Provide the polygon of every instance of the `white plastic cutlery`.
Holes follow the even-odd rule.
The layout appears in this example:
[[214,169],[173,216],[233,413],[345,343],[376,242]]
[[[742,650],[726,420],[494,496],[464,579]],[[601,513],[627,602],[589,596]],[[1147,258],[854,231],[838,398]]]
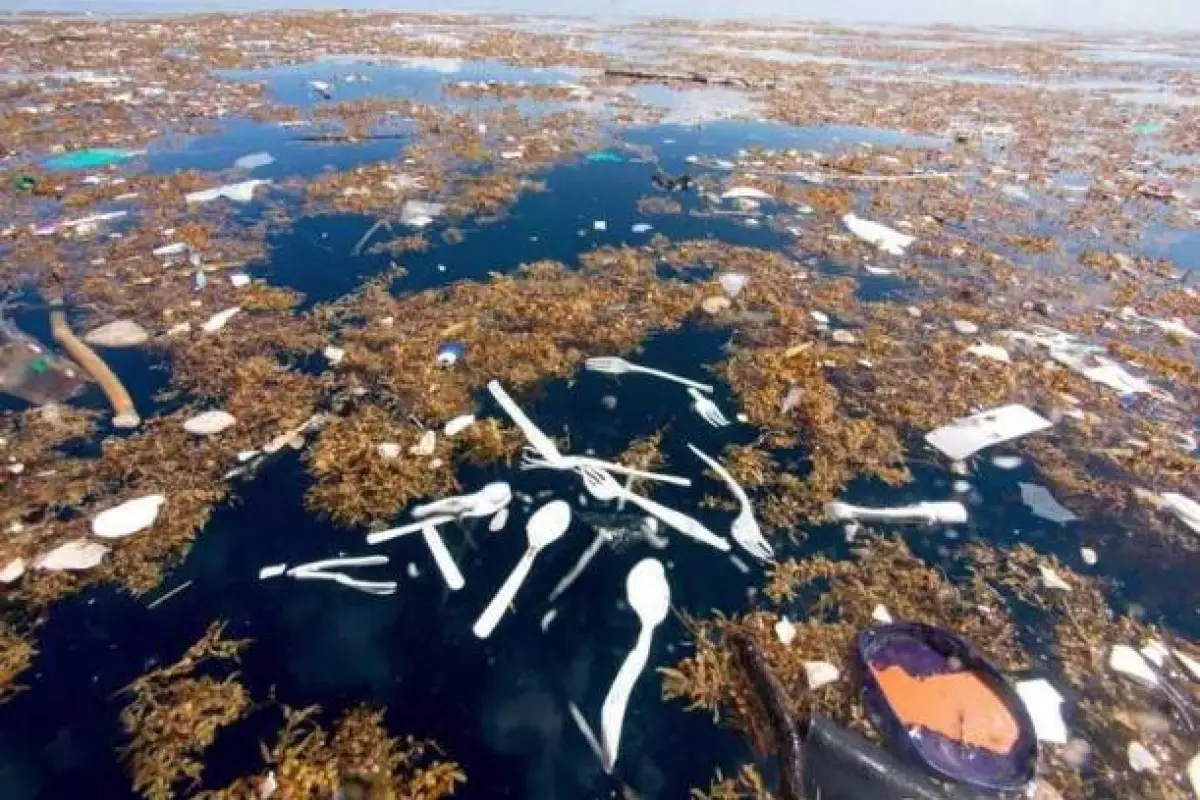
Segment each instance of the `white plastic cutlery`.
[[763,536],[753,512],[753,506],[747,494],[730,473],[718,462],[693,445],[689,443],[688,448],[719,475],[729,487],[731,492],[739,502],[740,512],[733,522],[731,528],[732,537],[741,547],[758,559],[769,562],[774,556],[773,549]]
[[624,718],[633,687],[647,664],[654,631],[666,617],[670,606],[670,590],[662,564],[656,559],[648,558],[638,563],[629,573],[626,586],[628,603],[639,617],[641,627],[635,646],[626,658],[607,694],[601,712],[601,736],[605,771],[611,772],[618,757],[620,740]]
[[489,517],[511,504],[512,494],[511,486],[504,482],[493,482],[474,493],[444,498],[430,503],[417,506],[411,512],[413,517],[419,519],[437,516],[466,517]]
[[545,469],[567,470],[582,466],[593,466],[608,472],[686,487],[690,487],[692,483],[689,478],[667,474],[649,472],[602,460],[583,456],[561,456],[558,461],[554,462],[539,458],[527,450],[522,457],[521,466],[522,470]]
[[586,360],[585,367],[590,371],[616,375],[635,373],[650,375],[691,387],[700,391],[709,393],[713,392],[713,387],[675,374],[638,365],[617,357],[594,357]]
[[855,506],[844,502],[837,501],[825,504],[825,514],[836,520],[850,520],[892,522],[903,523],[912,522],[932,524],[941,523],[956,524],[965,523],[968,518],[967,508],[957,501],[922,502],[914,505],[888,508],[872,508]]
[[461,590],[465,585],[465,580],[447,548],[438,531],[436,525],[426,524],[422,531],[422,535],[448,587],[453,591]]
[[418,521],[393,528],[371,533],[366,538],[367,544],[374,545],[406,535],[419,532],[429,525],[435,526],[454,521],[457,517],[446,515],[426,517]]
[[571,521],[571,508],[565,501],[555,500],[539,508],[527,521],[527,533],[528,547],[518,563],[475,623],[472,630],[476,638],[485,639],[489,637],[512,602],[525,579],[528,575],[538,552],[561,537],[566,531]]
[[641,496],[621,486],[614,478],[603,471],[594,467],[584,465],[577,468],[577,472],[582,478],[589,493],[598,499],[605,501],[623,498],[670,527],[694,539],[724,552],[729,551],[731,547],[728,541],[718,536],[696,520],[682,513]]
[[498,381],[492,380],[487,385],[489,392],[522,432],[528,442],[542,457],[551,462],[557,462],[562,456],[553,441],[537,427],[512,399],[503,388]]
[[398,585],[395,581],[370,581],[356,579],[341,572],[327,571],[336,567],[384,566],[390,561],[386,556],[365,556],[329,559],[303,564],[287,570],[286,575],[301,580],[326,580],[336,582],[349,588],[375,595],[389,595],[395,593]]
[[693,399],[692,407],[703,420],[714,427],[726,427],[731,424],[717,405],[710,399],[701,394],[695,388],[689,388],[688,393]]

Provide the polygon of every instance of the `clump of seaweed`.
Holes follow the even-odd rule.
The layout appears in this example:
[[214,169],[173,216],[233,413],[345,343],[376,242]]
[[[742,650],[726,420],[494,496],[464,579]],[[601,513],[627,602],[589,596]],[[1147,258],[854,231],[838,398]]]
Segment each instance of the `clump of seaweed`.
[[[801,718],[811,713],[819,713],[868,735],[874,735],[866,721],[853,680],[843,680],[814,692],[808,690],[804,662],[823,659],[837,666],[843,675],[852,675],[852,643],[857,632],[873,625],[874,607],[883,602],[895,617],[937,625],[958,632],[1006,669],[1020,669],[1029,663],[1017,640],[1017,629],[994,591],[977,572],[964,581],[953,582],[941,572],[926,566],[901,540],[870,535],[861,539],[851,561],[833,561],[823,556],[781,562],[769,574],[765,594],[782,611],[754,611],[742,616],[717,616],[707,619],[687,618],[686,623],[694,639],[695,653],[668,669],[662,669],[664,698],[686,700],[689,710],[703,710],[747,735],[765,750],[770,750],[765,720],[758,719],[752,693],[738,669],[727,641],[733,633],[745,635],[757,644],[792,702],[791,712]],[[798,633],[792,644],[784,645],[773,631],[784,610],[806,608],[807,618],[794,624]]]
[[263,786],[273,786],[277,796],[287,798],[343,797],[349,800],[435,800],[451,796],[467,778],[455,763],[439,760],[440,752],[435,744],[410,738],[390,738],[383,723],[383,713],[362,707],[350,710],[338,720],[331,735],[321,728],[316,719],[321,709],[315,706],[299,709],[283,706],[284,722],[274,746],[261,748],[267,774],[240,779],[227,788],[200,794],[200,800],[234,800],[262,796]]
[[250,641],[224,639],[225,624],[214,623],[200,640],[193,644],[176,663],[152,670],[139,677],[123,691],[133,698],[120,714],[121,725],[132,740],[122,752],[132,771],[135,791],[150,800],[167,800],[179,796],[180,783],[186,781],[193,787],[200,783],[203,767],[200,756],[213,742],[219,730],[241,718],[251,706],[249,694],[239,681],[237,673],[231,673],[220,679],[198,673],[201,665],[225,666],[229,662],[235,662]]
[[769,790],[765,780],[754,765],[742,765],[736,776],[725,777],[719,769],[707,790],[693,789],[690,794],[692,800],[773,800],[774,796]]
[[17,679],[30,665],[37,652],[33,645],[28,632],[21,631],[7,621],[0,621],[0,703],[6,702],[25,688],[17,683]]

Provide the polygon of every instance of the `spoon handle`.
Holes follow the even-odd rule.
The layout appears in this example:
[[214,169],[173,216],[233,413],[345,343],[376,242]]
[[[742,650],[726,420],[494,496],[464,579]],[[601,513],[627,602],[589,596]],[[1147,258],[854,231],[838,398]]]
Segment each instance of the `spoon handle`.
[[537,551],[532,548],[528,548],[513,570],[473,626],[473,632],[476,637],[482,639],[488,638],[515,597],[521,585],[530,571]]
[[643,366],[631,364],[632,371],[650,375],[681,384],[706,393],[713,393],[713,388],[711,385],[702,383],[671,373]]
[[497,402],[522,432],[529,443],[543,458],[552,463],[557,463],[562,457],[553,441],[537,427],[508,394],[497,380],[492,380],[487,384],[487,388]]
[[374,545],[402,536],[424,530],[428,526],[434,526],[455,520],[454,516],[433,516],[405,525],[372,533],[367,536],[366,540],[369,545]]
[[654,627],[643,624],[635,645],[622,664],[606,697],[601,712],[601,734],[603,749],[605,771],[611,773],[618,756],[620,738],[625,714],[633,687],[644,668],[648,660]]
[[465,586],[465,580],[435,526],[427,525],[422,530],[422,535],[427,546],[431,552],[438,567],[448,587],[455,592]]

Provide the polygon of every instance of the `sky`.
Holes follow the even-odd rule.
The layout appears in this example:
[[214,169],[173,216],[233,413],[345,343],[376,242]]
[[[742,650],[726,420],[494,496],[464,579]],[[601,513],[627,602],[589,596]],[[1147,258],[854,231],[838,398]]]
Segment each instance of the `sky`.
[[472,11],[481,12],[579,14],[603,18],[652,15],[709,18],[733,17],[788,18],[853,22],[877,22],[922,25],[939,23],[983,26],[1050,27],[1082,30],[1200,32],[1200,0],[908,0],[899,3],[894,0],[591,0],[567,2],[560,0],[0,0],[0,10],[147,13],[231,10],[305,8],[366,8],[405,11]]

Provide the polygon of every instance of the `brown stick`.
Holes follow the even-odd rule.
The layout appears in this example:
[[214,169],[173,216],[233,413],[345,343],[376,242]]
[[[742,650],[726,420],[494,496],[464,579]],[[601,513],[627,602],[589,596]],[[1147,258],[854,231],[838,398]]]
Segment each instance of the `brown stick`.
[[75,336],[68,325],[61,303],[55,303],[50,312],[50,319],[52,336],[67,352],[102,388],[114,411],[113,426],[120,428],[136,428],[140,423],[140,418],[135,408],[131,397],[119,379],[102,359],[87,345]]

